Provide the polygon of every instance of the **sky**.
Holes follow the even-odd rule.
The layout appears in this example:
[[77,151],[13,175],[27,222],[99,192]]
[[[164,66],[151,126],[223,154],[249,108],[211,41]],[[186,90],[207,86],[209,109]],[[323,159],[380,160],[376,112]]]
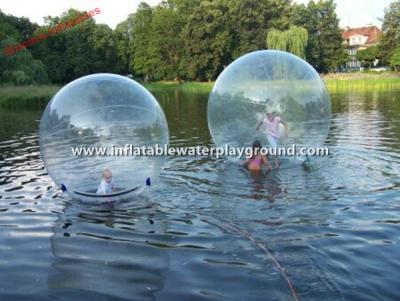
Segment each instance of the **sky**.
[[[129,14],[134,12],[140,2],[146,2],[150,5],[155,5],[161,2],[160,0],[149,0],[145,1],[139,0],[116,0],[112,1],[108,0],[71,0],[67,1],[53,0],[37,0],[33,1],[19,0],[0,0],[0,9],[5,13],[20,17],[27,17],[34,22],[43,25],[43,16],[57,16],[72,7],[80,10],[89,11],[100,7],[101,13],[95,17],[97,23],[105,23],[114,29],[117,24],[125,20]],[[337,5],[336,11],[340,20],[340,26],[344,27],[348,26],[353,27],[363,26],[368,24],[381,25],[379,18],[383,18],[384,14],[384,10],[389,4],[396,0],[333,0]],[[310,0],[294,0],[294,2],[301,3],[306,3]]]

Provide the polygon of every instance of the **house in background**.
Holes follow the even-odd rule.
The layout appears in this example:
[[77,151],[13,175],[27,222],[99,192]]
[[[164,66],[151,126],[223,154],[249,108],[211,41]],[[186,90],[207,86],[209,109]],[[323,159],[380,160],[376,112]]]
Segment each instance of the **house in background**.
[[[358,61],[356,57],[357,51],[365,49],[371,46],[377,45],[379,38],[381,34],[381,30],[377,27],[372,25],[364,27],[356,28],[352,28],[346,27],[342,33],[343,42],[346,48],[349,55],[349,60],[346,64],[346,67],[352,69],[360,69],[362,65],[360,61]],[[376,62],[374,65],[378,64]]]

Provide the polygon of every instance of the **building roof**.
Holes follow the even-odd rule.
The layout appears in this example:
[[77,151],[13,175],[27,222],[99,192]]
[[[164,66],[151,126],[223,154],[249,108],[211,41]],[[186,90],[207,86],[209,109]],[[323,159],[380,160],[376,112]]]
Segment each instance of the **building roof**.
[[378,27],[374,26],[368,26],[364,27],[354,28],[349,28],[347,27],[342,33],[342,38],[345,40],[349,40],[350,37],[354,35],[359,35],[368,36],[368,40],[367,40],[366,44],[372,44],[378,42],[379,37],[381,33],[381,31]]

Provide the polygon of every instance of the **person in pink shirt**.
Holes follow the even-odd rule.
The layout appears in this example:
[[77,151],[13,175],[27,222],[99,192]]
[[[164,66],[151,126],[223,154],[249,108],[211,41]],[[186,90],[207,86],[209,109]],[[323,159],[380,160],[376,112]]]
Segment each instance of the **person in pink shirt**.
[[[281,117],[277,116],[275,116],[275,113],[269,112],[267,112],[265,117],[258,124],[255,130],[259,130],[262,124],[263,125],[264,123],[265,127],[266,137],[271,148],[277,148],[279,144],[280,135],[279,130],[279,125],[281,124],[284,126],[285,130],[285,136],[287,139],[288,135],[288,126],[287,122],[282,119]],[[275,161],[276,168],[280,167],[279,166],[278,158],[276,156]]]

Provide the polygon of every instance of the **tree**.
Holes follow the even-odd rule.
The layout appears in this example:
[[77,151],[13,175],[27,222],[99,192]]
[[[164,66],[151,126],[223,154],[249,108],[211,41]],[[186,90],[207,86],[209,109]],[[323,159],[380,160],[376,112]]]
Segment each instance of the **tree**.
[[308,39],[308,35],[307,30],[301,27],[295,26],[291,26],[287,31],[281,31],[273,29],[268,32],[266,43],[269,49],[281,50],[289,52],[302,58],[305,58],[305,49],[307,45]]
[[[34,60],[29,50],[25,49],[11,56],[6,56],[2,53],[0,53],[0,82],[7,83],[13,83],[18,85],[23,84],[42,84],[48,82],[48,77],[46,68],[44,64],[39,60]],[[1,42],[0,45],[1,46],[12,39],[7,39]]]
[[91,33],[88,38],[89,47],[92,49],[92,53],[90,62],[92,63],[90,70],[91,73],[102,72],[107,72],[120,73],[124,72],[124,66],[118,58],[117,52],[113,38],[112,31],[107,25],[101,24],[95,24],[92,29]]
[[21,36],[17,29],[12,25],[5,20],[6,19],[1,18],[1,12],[0,15],[0,40],[6,39],[8,37],[12,37],[18,40],[19,39],[21,39]]
[[10,78],[14,84],[18,86],[31,83],[31,79],[25,72],[20,70],[15,70],[17,71],[7,71],[5,74],[10,77]]
[[13,83],[17,85],[30,84],[38,84],[47,83],[48,81],[47,71],[45,65],[39,60],[35,60],[30,50],[28,49],[23,49],[11,55],[6,55],[3,50],[11,45],[15,45],[19,43],[24,35],[25,29],[21,25],[26,25],[28,29],[34,27],[34,25],[27,25],[27,18],[18,18],[4,15],[0,11],[0,37],[2,37],[0,41],[0,82],[5,83]]
[[396,49],[390,59],[390,64],[396,71],[400,71],[400,47]]
[[181,70],[181,63],[184,53],[184,49],[182,48],[183,40],[181,34],[182,28],[184,27],[186,20],[184,12],[180,12],[180,7],[171,1],[167,1],[158,6],[153,9],[153,16],[151,26],[152,35],[149,44],[149,48],[151,57],[149,61],[150,69],[155,80],[164,79],[174,79],[179,78],[183,75],[183,70]]
[[151,30],[151,24],[153,16],[151,7],[145,2],[140,3],[136,12],[134,15],[134,23],[132,33],[134,41],[133,42],[133,49],[134,55],[131,64],[132,69],[134,69],[136,73],[144,77],[146,81],[150,79],[152,75],[152,70],[150,65],[151,53],[152,49],[150,49],[150,41],[152,33]]
[[285,29],[289,27],[289,19],[291,7],[289,1],[283,0],[227,0],[226,2],[229,9],[229,28],[233,35],[232,54],[233,59],[252,51],[263,49],[265,48],[265,39],[269,28],[275,28],[279,30]]
[[368,68],[372,67],[373,64],[376,59],[378,59],[379,54],[379,50],[377,46],[372,46],[365,49],[357,51],[356,56],[357,60],[361,61],[363,64],[363,66]]
[[388,62],[393,54],[396,48],[400,47],[400,0],[393,2],[386,8],[382,25],[382,35],[380,41],[380,45],[379,47],[382,54],[382,58],[384,62]]
[[292,21],[294,25],[300,26],[306,29],[308,33],[308,43],[306,49],[306,60],[320,72],[324,72],[335,71],[346,62],[347,57],[342,44],[341,31],[339,27],[339,21],[336,14],[334,0],[320,0],[317,2],[311,0],[307,6],[303,5],[293,5],[292,16]]
[[203,0],[199,5],[194,7],[192,13],[189,17],[182,33],[186,53],[183,62],[187,71],[187,77],[191,79],[202,80],[211,80],[215,78],[232,59],[231,55],[232,51],[233,34],[229,26],[229,9],[227,0]]
[[[64,83],[92,73],[105,72],[119,73],[123,71],[123,66],[118,58],[113,39],[112,31],[107,25],[97,24],[94,19],[87,19],[72,27],[60,31],[50,36],[40,43],[33,45],[32,52],[35,58],[39,58],[47,67],[51,81],[55,83]],[[61,23],[66,23],[84,12],[70,9],[58,17],[45,17],[46,25],[37,29],[35,33],[36,35],[43,31],[47,32],[49,28]]]
[[21,18],[10,15],[5,15],[0,9],[0,40],[6,37],[10,37],[11,36],[17,39],[26,39],[32,36],[34,31],[39,27],[36,23],[32,23],[28,18],[22,17]]
[[[94,19],[88,19],[70,28],[57,32],[41,42],[29,47],[10,57],[0,56],[0,80],[21,84],[46,82],[48,73],[51,83],[64,83],[84,75],[97,72],[130,73],[145,80],[183,79],[212,80],[232,61],[245,53],[265,48],[266,38],[268,48],[285,50],[307,59],[320,73],[336,70],[346,59],[333,0],[310,1],[307,6],[294,4],[286,0],[165,0],[153,7],[141,2],[136,12],[131,14],[112,31],[107,25],[97,24]],[[19,42],[43,32],[60,23],[65,23],[83,13],[77,10],[71,9],[58,16],[45,17],[45,26],[40,27],[25,18],[18,18],[0,13],[0,39],[3,46]],[[397,2],[386,11],[386,33],[393,48],[393,32],[398,33]],[[366,64],[371,61],[366,55],[363,59]]]
[[286,31],[282,31],[274,29],[271,29],[268,33],[266,41],[266,45],[268,49],[287,51],[288,49],[288,32]]
[[116,29],[112,32],[114,44],[118,58],[123,67],[123,71],[125,74],[129,72],[133,74],[133,68],[131,68],[131,61],[133,60],[134,52],[134,38],[133,34],[134,14],[130,14],[126,20],[117,25]]

